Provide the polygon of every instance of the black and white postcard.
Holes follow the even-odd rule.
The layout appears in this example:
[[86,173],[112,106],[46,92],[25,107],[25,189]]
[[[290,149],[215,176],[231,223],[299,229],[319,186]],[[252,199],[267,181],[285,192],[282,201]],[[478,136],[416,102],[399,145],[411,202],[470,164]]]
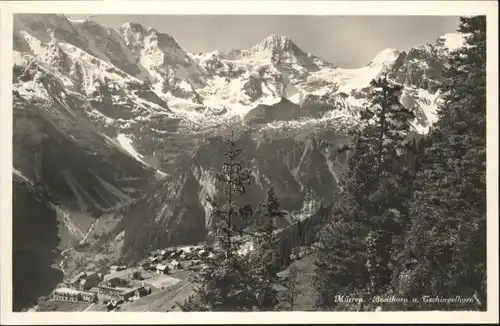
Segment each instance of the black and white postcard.
[[490,1],[386,1],[155,1],[21,2],[1,3],[2,171],[2,323],[223,323],[377,321],[498,321],[498,171],[498,49],[498,3]]

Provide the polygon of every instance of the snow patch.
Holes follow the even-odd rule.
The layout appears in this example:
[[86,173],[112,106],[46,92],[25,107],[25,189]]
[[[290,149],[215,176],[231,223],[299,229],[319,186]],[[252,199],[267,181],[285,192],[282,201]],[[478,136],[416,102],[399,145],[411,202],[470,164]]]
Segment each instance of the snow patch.
[[401,51],[395,49],[389,48],[384,50],[377,54],[377,55],[372,61],[369,65],[373,66],[390,65],[394,63],[398,57],[400,55]]
[[136,151],[132,144],[132,140],[129,138],[124,134],[118,134],[117,138],[116,138],[119,144],[127,153],[138,161],[142,163],[147,166],[149,165],[144,161],[143,160],[143,156]]
[[13,168],[13,173],[24,181],[31,184],[31,182],[26,176],[25,177],[23,173],[15,168]]
[[160,181],[164,179],[168,176],[168,174],[159,170],[156,170],[155,173],[155,179],[158,181]]

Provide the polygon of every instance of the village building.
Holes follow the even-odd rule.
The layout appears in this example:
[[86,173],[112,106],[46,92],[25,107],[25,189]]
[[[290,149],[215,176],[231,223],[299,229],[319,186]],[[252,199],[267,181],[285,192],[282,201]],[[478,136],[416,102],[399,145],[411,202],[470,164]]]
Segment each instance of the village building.
[[93,272],[88,274],[82,279],[80,279],[79,289],[82,291],[86,291],[97,285],[100,281],[99,277],[97,273]]
[[99,277],[96,272],[90,273],[82,272],[72,278],[68,281],[66,283],[67,287],[71,288],[76,290],[85,291],[91,288],[99,283]]
[[151,263],[156,263],[160,261],[161,260],[157,257],[148,257],[148,261]]
[[150,267],[150,263],[147,261],[140,263],[139,266],[140,269],[144,269],[145,270],[149,268]]
[[68,288],[77,289],[80,287],[80,280],[87,274],[84,272],[80,272],[80,273],[76,275],[70,279],[65,282]]
[[97,296],[99,292],[99,290],[98,286],[96,286],[92,288],[87,292],[95,293]]
[[92,292],[80,291],[74,289],[68,288],[57,288],[53,293],[53,300],[62,301],[68,301],[73,302],[82,301],[93,302],[97,301],[97,294]]
[[80,301],[80,292],[76,290],[69,288],[59,288],[55,290],[54,290],[52,298],[54,299],[52,300],[62,301],[66,301],[75,302]]
[[121,293],[121,297],[120,298],[125,301],[134,301],[138,299],[146,293],[145,290],[145,289],[142,285],[141,287],[133,288],[125,290]]
[[172,260],[169,264],[169,269],[173,271],[180,269],[182,267],[178,261],[176,260]]
[[118,301],[121,300],[125,301],[130,300],[135,300],[147,294],[147,289],[141,285],[142,286],[131,288],[113,288],[102,286],[98,286],[97,289],[99,298]]
[[174,251],[170,254],[168,258],[170,258],[171,259],[181,257],[179,256],[183,253],[182,252],[177,250],[175,251]]
[[117,277],[113,277],[105,279],[105,283],[110,287],[114,287],[118,286],[123,282],[121,278]]
[[100,285],[101,286],[97,286],[97,294],[100,300],[101,299],[118,299],[120,298],[120,294],[122,290],[118,288],[109,287]]
[[122,265],[118,266],[119,265],[114,265],[110,266],[110,273],[113,273],[124,270],[128,267]]
[[92,302],[96,302],[98,297],[97,298],[97,293],[91,292],[82,291],[81,293],[81,297],[83,301]]
[[159,274],[164,274],[168,273],[169,268],[168,267],[167,265],[159,264],[157,264],[156,267],[156,272]]

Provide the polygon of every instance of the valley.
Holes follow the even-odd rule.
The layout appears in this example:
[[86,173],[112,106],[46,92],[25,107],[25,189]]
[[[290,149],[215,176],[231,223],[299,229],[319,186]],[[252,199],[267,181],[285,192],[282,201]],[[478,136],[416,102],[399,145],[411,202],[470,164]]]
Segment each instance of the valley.
[[[411,122],[412,134],[425,135],[437,118],[437,107],[441,100],[438,88],[449,52],[463,45],[463,36],[450,34],[407,51],[386,49],[365,66],[357,69],[344,69],[300,48],[288,37],[272,34],[251,48],[225,52],[187,53],[171,35],[133,22],[123,24],[119,29],[111,29],[91,20],[72,20],[64,15],[46,14],[16,14],[14,20],[13,112],[14,262],[14,310],[19,311],[34,306],[39,297],[48,295],[58,284],[82,271],[104,272],[112,265],[134,265],[146,257],[150,251],[164,248],[212,244],[214,226],[207,194],[219,199],[223,197],[214,177],[224,161],[224,141],[235,131],[235,144],[243,150],[242,158],[251,171],[251,182],[242,201],[255,207],[263,201],[269,187],[273,186],[287,217],[281,220],[283,257],[290,257],[289,247],[311,246],[315,242],[318,228],[334,208],[341,193],[349,155],[340,150],[353,142],[350,133],[361,126],[360,112],[369,105],[374,91],[369,81],[383,75],[404,86],[399,101],[417,116]],[[189,293],[191,284],[183,279],[180,285],[123,305],[122,311],[167,311]],[[301,287],[305,292],[313,267],[313,257],[307,256],[298,261]],[[305,294],[298,309],[312,310],[311,294]],[[46,285],[31,284],[36,269]],[[99,310],[102,306],[75,305],[80,309]],[[46,310],[60,309],[49,305]]]

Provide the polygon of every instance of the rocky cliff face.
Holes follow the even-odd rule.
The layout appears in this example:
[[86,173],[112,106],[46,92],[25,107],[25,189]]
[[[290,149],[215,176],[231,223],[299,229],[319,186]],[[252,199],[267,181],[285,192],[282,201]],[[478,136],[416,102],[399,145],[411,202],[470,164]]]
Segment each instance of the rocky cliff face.
[[[114,208],[117,204],[131,201],[154,177],[154,170],[143,166],[133,158],[129,156],[107,136],[99,132],[96,127],[78,111],[85,110],[84,104],[67,95],[66,90],[56,82],[39,72],[32,78],[38,78],[40,84],[36,86],[38,91],[53,95],[48,99],[22,97],[17,91],[13,96],[14,131],[13,138],[13,166],[29,180],[42,184],[50,193],[49,200],[57,205],[61,214],[62,230],[69,233],[76,240],[82,237],[92,220],[104,212]],[[63,248],[71,243],[64,241],[59,245]],[[22,78],[27,82],[30,77],[25,73]],[[66,218],[74,213],[74,218]]]
[[245,200],[256,205],[272,184],[285,209],[296,219],[307,218],[321,207],[335,201],[346,159],[335,151],[349,140],[346,133],[358,123],[359,111],[370,102],[370,80],[384,74],[406,86],[400,100],[406,107],[415,111],[417,118],[412,122],[416,132],[425,133],[435,120],[440,94],[436,91],[449,50],[460,46],[461,37],[448,35],[436,42],[412,49],[407,52],[391,49],[384,50],[365,66],[358,69],[343,69],[301,49],[287,37],[272,35],[250,49],[195,54],[185,52],[172,36],[134,23],[125,24],[115,31],[88,20],[72,21],[61,15],[22,15],[15,16],[14,37],[14,167],[29,180],[41,183],[50,193],[49,199],[58,209],[59,234],[67,238],[59,247],[82,239],[89,225],[104,212],[116,220],[110,234],[125,234],[121,249],[124,259],[134,259],[153,247],[203,242],[211,231],[210,209],[205,200],[205,194],[219,194],[212,173],[219,168],[223,158],[221,140],[231,128],[237,131],[239,146],[245,151],[245,159],[253,173],[253,181]]
[[[237,200],[256,207],[264,198],[266,192],[270,185],[274,187],[284,209],[290,212],[290,222],[300,219],[305,219],[321,206],[331,204],[341,190],[339,179],[346,161],[344,154],[339,155],[336,150],[349,141],[348,136],[339,134],[334,130],[323,129],[320,133],[304,132],[292,132],[287,135],[274,134],[272,130],[253,132],[249,130],[239,136],[236,142],[245,152],[243,158],[252,172],[252,182],[248,187],[245,195]],[[158,188],[116,213],[115,218],[122,221],[114,231],[114,235],[124,231],[124,241],[122,251],[125,260],[132,260],[140,258],[149,250],[170,245],[184,245],[200,243],[204,241],[212,230],[211,208],[205,199],[207,194],[220,198],[220,191],[213,175],[222,165],[224,144],[222,138],[217,137],[212,139],[198,149],[196,153],[181,165],[174,174]],[[246,225],[244,221],[239,221],[241,226]]]

